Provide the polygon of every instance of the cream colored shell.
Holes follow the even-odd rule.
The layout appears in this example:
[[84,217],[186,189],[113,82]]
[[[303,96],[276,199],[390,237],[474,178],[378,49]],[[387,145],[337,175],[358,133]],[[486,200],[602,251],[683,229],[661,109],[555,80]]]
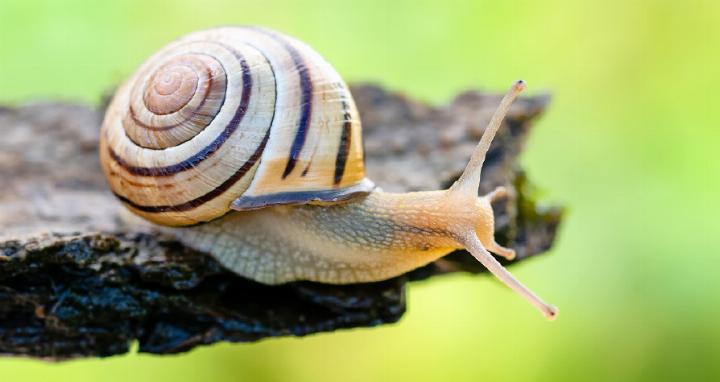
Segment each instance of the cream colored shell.
[[299,204],[337,201],[368,192],[374,187],[364,176],[361,125],[355,104],[347,87],[338,74],[320,55],[300,41],[269,30],[252,27],[223,27],[190,34],[173,42],[148,59],[118,91],[108,109],[102,128],[100,154],[102,166],[112,190],[133,212],[153,222],[166,225],[189,225],[212,220],[225,214],[232,208],[237,210],[254,209],[276,204]]

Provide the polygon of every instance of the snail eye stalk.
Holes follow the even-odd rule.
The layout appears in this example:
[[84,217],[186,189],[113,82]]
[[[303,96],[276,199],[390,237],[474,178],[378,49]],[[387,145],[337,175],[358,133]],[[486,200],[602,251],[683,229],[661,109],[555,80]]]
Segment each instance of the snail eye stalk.
[[[514,83],[502,100],[485,130],[462,175],[449,190],[450,195],[457,195],[457,197],[475,201],[477,197],[481,176],[482,167],[491,144],[513,101],[517,98],[518,94],[526,88],[525,82],[521,80]],[[556,318],[558,312],[557,308],[544,302],[542,299],[521,283],[494,258],[481,242],[474,227],[466,227],[466,231],[460,233],[461,241],[467,250],[494,275],[506,285],[538,309],[547,318],[551,320]],[[501,247],[495,243],[493,238],[491,249],[497,250],[508,259],[514,257],[514,251]],[[502,196],[505,190],[499,189],[486,196],[490,202],[495,198]]]

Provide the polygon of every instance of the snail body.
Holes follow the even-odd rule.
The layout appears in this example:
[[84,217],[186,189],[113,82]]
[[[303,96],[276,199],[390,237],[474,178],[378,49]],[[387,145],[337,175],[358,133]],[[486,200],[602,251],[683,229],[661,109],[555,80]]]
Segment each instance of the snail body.
[[[444,191],[399,194],[376,191],[348,202],[325,206],[310,205],[296,206],[275,206],[260,210],[230,213],[209,223],[185,228],[175,228],[181,241],[202,251],[211,253],[227,267],[239,274],[267,284],[276,284],[298,280],[308,280],[326,283],[341,284],[384,280],[402,274],[431,262],[463,246],[459,239],[449,234],[454,226],[463,227],[480,221],[492,225],[493,219],[488,200],[469,200],[472,204],[461,206],[451,212],[445,210],[451,202]],[[486,237],[487,246],[497,248],[491,237]],[[480,213],[485,219],[478,219]]]
[[193,33],[174,42],[153,55],[116,94],[106,113],[101,136],[100,159],[113,193],[133,212],[192,248],[209,253],[230,270],[261,283],[275,284],[301,280],[340,284],[385,280],[424,265],[463,247],[504,282],[552,319],[557,312],[511,276],[487,250],[512,260],[515,252],[494,242],[494,220],[491,202],[505,193],[503,188],[478,198],[480,173],[486,152],[511,103],[525,85],[518,81],[504,98],[460,179],[448,190],[396,194],[383,192],[365,177],[360,118],[349,90],[335,70],[318,54],[302,42],[276,32],[252,27],[225,27]]

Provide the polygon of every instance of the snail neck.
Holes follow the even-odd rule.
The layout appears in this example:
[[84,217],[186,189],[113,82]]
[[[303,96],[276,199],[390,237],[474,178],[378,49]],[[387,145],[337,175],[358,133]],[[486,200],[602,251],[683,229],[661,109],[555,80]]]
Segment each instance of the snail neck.
[[443,247],[453,249],[462,248],[461,237],[470,230],[474,230],[479,237],[492,240],[494,219],[489,199],[485,197],[468,196],[468,194],[455,192],[448,190],[437,191],[402,193],[375,192],[368,196],[365,202],[368,214],[389,219],[395,227],[394,234],[404,236],[406,240],[417,243],[420,248],[438,248]]

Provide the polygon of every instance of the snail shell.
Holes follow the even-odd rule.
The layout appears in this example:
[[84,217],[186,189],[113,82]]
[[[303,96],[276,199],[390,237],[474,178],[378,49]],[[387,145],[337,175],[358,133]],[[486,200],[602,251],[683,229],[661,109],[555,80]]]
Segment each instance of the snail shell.
[[211,220],[226,214],[230,209],[243,210],[278,204],[300,204],[339,201],[370,192],[375,186],[365,178],[360,119],[351,94],[339,75],[318,53],[300,41],[273,31],[252,27],[223,27],[190,34],[173,42],[148,59],[132,77],[119,89],[109,107],[102,128],[100,154],[102,166],[114,194],[133,212],[154,223],[173,226],[190,225]]

